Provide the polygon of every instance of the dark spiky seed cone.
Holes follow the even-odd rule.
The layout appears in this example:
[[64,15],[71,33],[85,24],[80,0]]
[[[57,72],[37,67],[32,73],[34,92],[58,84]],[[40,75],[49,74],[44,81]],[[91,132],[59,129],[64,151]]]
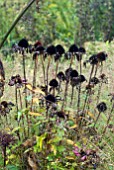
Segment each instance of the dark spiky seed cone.
[[52,95],[50,94],[45,97],[45,98],[47,102],[54,103],[56,102],[56,98]]
[[24,48],[28,48],[29,45],[27,40],[23,38],[23,39],[20,40],[18,44],[18,46]]
[[59,44],[55,47],[57,52],[61,55],[65,53],[65,51],[63,47],[61,47],[63,46]]
[[78,77],[78,72],[76,70],[72,70],[70,74],[70,76],[71,78],[76,77]]
[[34,50],[40,53],[38,54],[43,54],[43,53],[45,49],[43,46],[39,46]]
[[66,68],[65,74],[68,78],[69,77],[72,71],[72,68],[68,68],[67,70]]
[[55,87],[55,89],[58,85],[58,81],[56,79],[52,79],[49,84],[51,87]]
[[86,82],[86,79],[84,75],[80,75],[79,78],[80,78],[80,82],[83,83],[85,80]]
[[69,51],[69,52],[73,53],[78,52],[78,46],[77,48],[76,44],[74,44],[70,46]]
[[61,118],[65,119],[66,115],[67,116],[63,111],[59,111],[55,113],[59,118]]
[[102,102],[98,104],[97,107],[98,111],[101,112],[105,112],[107,109],[106,103],[104,102]]
[[2,106],[3,104],[4,108],[7,108],[8,107],[8,103],[6,101],[2,101],[1,104]]
[[80,78],[78,77],[73,77],[71,80],[71,86],[75,86],[79,85],[80,81]]
[[51,46],[47,47],[46,52],[49,54],[47,55],[52,55],[56,54],[56,49],[54,45],[49,45]]
[[85,54],[86,52],[85,48],[81,47],[78,49],[78,53],[79,51],[80,53]]
[[63,72],[59,72],[57,75],[57,77],[59,80],[63,80],[64,81],[65,80],[65,76]]
[[101,52],[97,54],[97,58],[99,62],[100,61],[101,62],[106,60],[107,58],[107,54],[103,53],[105,52]]
[[98,78],[96,77],[92,77],[90,81],[90,85],[91,83],[96,85],[97,84],[100,82]]
[[90,64],[95,65],[99,62],[98,61],[97,55],[92,55],[89,59]]

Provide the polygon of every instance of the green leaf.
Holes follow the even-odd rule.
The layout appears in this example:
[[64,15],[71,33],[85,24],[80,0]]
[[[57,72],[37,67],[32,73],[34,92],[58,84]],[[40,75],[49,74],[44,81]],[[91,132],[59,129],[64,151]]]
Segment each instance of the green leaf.
[[6,170],[19,170],[19,168],[14,165],[8,165],[6,168]]
[[20,111],[18,111],[18,118],[17,118],[19,122],[22,115],[22,112]]

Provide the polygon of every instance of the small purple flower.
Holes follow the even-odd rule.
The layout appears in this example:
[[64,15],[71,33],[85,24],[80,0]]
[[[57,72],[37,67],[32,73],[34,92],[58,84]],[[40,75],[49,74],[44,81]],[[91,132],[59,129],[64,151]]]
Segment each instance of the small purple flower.
[[74,153],[77,157],[81,156],[80,151],[79,153],[79,148],[76,146],[73,151]]
[[81,157],[81,161],[86,161],[87,159],[87,155],[85,155]]

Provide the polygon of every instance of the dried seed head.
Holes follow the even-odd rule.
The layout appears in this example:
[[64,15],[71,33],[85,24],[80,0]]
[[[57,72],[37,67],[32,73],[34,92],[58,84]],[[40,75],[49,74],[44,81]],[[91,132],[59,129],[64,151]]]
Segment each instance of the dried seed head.
[[56,88],[58,85],[58,81],[56,79],[52,79],[49,84],[51,87]]
[[70,77],[71,71],[72,73],[72,68],[69,68],[65,70],[65,73],[66,77]]
[[78,49],[78,53],[79,51],[80,53],[85,54],[86,52],[85,48],[81,47]]
[[78,52],[78,46],[77,48],[76,44],[74,44],[70,46],[69,51],[69,52],[74,53]]
[[59,72],[57,75],[57,77],[59,80],[63,80],[63,82],[66,78],[63,72]]
[[105,112],[107,109],[106,103],[104,102],[102,102],[98,104],[97,107],[98,111],[101,112]]
[[107,58],[107,54],[105,52],[101,52],[97,54],[98,61],[100,61],[101,62],[106,60]]
[[52,95],[50,94],[45,97],[47,103],[55,103],[56,102],[56,98]]
[[61,55],[65,53],[65,51],[62,45],[58,44],[57,46],[56,44],[56,48],[55,46],[57,53],[59,53]]
[[34,50],[40,54],[43,54],[45,49],[43,46],[39,46]]
[[54,45],[49,45],[51,46],[47,47],[46,51],[48,55],[52,55],[56,54],[56,49]]
[[90,83],[95,85],[99,83],[100,82],[98,78],[97,77],[93,77],[92,79],[91,77]]
[[99,62],[98,61],[97,55],[92,55],[89,59],[90,64],[95,65]]
[[0,145],[3,147],[8,147],[9,145],[14,143],[15,142],[15,138],[11,135],[4,132],[0,132]]
[[18,44],[18,46],[24,48],[28,48],[29,45],[27,40],[24,38],[20,40]]
[[76,70],[72,70],[70,74],[71,79],[74,77],[78,77],[78,72]]

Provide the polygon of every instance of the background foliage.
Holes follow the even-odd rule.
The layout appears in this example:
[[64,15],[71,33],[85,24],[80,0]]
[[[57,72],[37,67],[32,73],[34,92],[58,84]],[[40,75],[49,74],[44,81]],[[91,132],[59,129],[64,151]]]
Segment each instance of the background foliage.
[[[47,1],[41,0],[39,4],[41,6],[37,8],[35,3],[32,6],[22,18],[8,38],[7,43],[12,42],[10,41],[15,41],[23,37],[25,37],[32,41],[39,39],[46,44],[51,42],[55,40],[59,40],[63,41],[67,43],[71,43],[75,42],[78,44],[82,44],[86,41],[95,41],[93,40],[102,41],[100,40],[107,41],[111,41],[114,36],[114,1],[112,0],[106,1],[108,0],[85,0],[84,2],[80,0],[68,0],[70,1],[64,0],[49,0]],[[0,0],[1,15],[0,20],[0,38],[1,40],[9,28],[9,27],[16,17],[29,1],[27,0],[22,0],[18,1],[16,0],[12,1],[10,0],[4,1]]]

